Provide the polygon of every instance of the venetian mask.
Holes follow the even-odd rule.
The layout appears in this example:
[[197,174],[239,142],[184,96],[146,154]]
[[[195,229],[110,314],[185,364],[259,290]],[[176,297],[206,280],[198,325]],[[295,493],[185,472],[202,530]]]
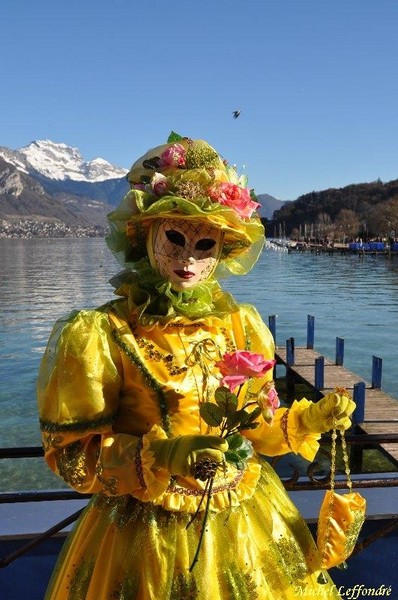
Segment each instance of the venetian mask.
[[172,284],[173,289],[181,291],[192,287],[207,280],[212,274],[217,265],[222,249],[223,234],[221,230],[199,220],[163,218],[156,221],[152,226],[148,249],[152,265],[158,271],[162,278],[168,281]]

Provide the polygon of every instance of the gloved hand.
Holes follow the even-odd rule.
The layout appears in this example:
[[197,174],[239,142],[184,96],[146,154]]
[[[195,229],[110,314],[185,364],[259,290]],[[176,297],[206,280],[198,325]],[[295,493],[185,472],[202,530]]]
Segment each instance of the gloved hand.
[[304,431],[310,433],[321,433],[329,431],[335,427],[340,430],[347,430],[351,425],[350,416],[353,412],[356,406],[346,390],[342,389],[337,389],[333,392],[329,393],[316,403],[311,404],[301,415],[301,423]]
[[208,458],[218,463],[222,461],[225,453],[228,449],[228,442],[224,439],[218,436],[210,435],[185,435],[170,439],[154,440],[150,446],[150,450],[154,453],[155,459],[155,467],[161,467],[166,469],[173,475],[177,475],[186,476],[191,474],[191,470],[194,464],[205,458]]

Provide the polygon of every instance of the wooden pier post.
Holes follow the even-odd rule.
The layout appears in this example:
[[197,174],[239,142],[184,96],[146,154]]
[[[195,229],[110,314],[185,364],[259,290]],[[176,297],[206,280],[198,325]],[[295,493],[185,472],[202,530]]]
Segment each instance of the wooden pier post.
[[324,356],[320,356],[315,359],[315,369],[314,384],[315,388],[316,400],[319,400],[322,396],[320,390],[324,388],[324,367],[325,361]]
[[294,365],[295,359],[294,353],[295,345],[295,341],[293,337],[286,339],[286,389],[287,399],[293,400],[295,396],[295,376],[292,369]]
[[353,399],[356,404],[355,410],[353,414],[353,420],[355,424],[363,423],[365,418],[365,393],[366,387],[364,382],[360,382],[353,385]]
[[[364,422],[365,416],[365,400],[366,386],[364,382],[359,382],[353,385],[353,399],[356,404],[356,407],[352,416],[352,421],[354,425],[354,432],[357,424]],[[363,446],[361,445],[353,444],[350,449],[350,467],[353,472],[362,472],[363,462]]]
[[290,366],[294,366],[295,362],[294,352],[295,346],[295,341],[293,337],[286,339],[286,355],[287,365]]
[[270,315],[268,318],[268,326],[271,333],[275,342],[276,342],[276,315]]
[[382,359],[378,357],[374,356],[372,358],[372,379],[371,384],[373,389],[381,389],[382,371]]
[[336,337],[336,353],[335,362],[336,366],[343,366],[344,358],[344,339],[342,338]]
[[313,349],[314,347],[314,337],[315,323],[315,319],[312,315],[307,315],[307,349]]

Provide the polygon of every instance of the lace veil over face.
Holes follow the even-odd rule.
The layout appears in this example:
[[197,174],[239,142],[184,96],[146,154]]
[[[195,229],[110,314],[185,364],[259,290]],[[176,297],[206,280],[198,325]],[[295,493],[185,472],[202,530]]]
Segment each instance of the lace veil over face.
[[151,264],[164,280],[170,281],[173,289],[178,290],[188,289],[209,279],[213,273],[218,263],[221,254],[223,234],[221,230],[210,225],[203,221],[179,219],[162,218],[153,222],[148,235],[147,246]]

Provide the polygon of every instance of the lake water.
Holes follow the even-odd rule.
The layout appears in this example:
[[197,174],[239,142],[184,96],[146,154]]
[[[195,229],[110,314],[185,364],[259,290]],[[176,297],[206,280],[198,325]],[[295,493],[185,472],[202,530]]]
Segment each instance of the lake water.
[[[227,279],[223,284],[239,301],[254,303],[267,323],[269,315],[277,315],[276,338],[278,346],[284,345],[287,338],[294,337],[298,346],[306,343],[307,314],[315,317],[315,348],[330,358],[334,358],[336,335],[345,339],[345,366],[367,380],[371,379],[372,354],[383,359],[382,388],[398,399],[398,381],[396,365],[396,336],[398,332],[398,258],[348,256],[321,254],[293,253],[265,250],[253,271],[246,276]],[[121,269],[101,239],[0,239],[1,280],[0,285],[0,402],[2,417],[0,421],[0,447],[40,445],[35,392],[35,382],[40,360],[54,321],[72,309],[94,307],[113,297],[113,290],[107,280]],[[59,487],[59,482],[43,465],[42,459],[25,459],[17,461],[0,460],[0,490]]]

